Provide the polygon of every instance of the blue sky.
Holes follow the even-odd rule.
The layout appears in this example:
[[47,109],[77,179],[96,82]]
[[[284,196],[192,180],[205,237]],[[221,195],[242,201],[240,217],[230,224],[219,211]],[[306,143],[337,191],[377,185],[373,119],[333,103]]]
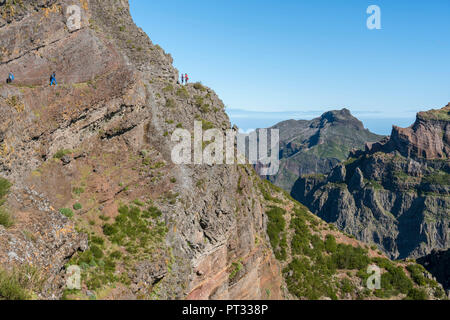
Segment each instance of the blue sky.
[[[328,110],[347,107],[374,132],[388,134],[392,124],[407,126],[413,121],[417,111],[442,107],[450,101],[450,0],[413,1],[409,0],[382,1],[348,0],[316,0],[312,1],[292,0],[277,1],[273,0],[198,0],[194,1],[168,0],[151,1],[143,0],[130,0],[131,12],[136,23],[158,44],[173,56],[175,66],[182,72],[188,72],[192,81],[200,81],[215,90],[224,101],[233,122],[245,129],[268,126],[287,118],[310,119]],[[381,8],[381,30],[370,30],[366,27],[367,7],[374,4]]]

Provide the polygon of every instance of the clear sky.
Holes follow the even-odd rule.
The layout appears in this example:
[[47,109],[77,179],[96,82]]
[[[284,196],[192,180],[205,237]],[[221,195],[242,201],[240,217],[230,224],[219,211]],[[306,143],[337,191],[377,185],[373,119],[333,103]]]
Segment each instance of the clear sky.
[[[174,65],[182,72],[188,73],[192,81],[200,81],[215,90],[223,100],[233,121],[244,129],[268,126],[287,118],[313,118],[328,110],[347,107],[372,130],[381,133],[389,133],[392,124],[406,126],[412,122],[417,111],[445,106],[450,100],[450,0],[374,0],[370,1],[360,0],[194,0],[130,0],[131,12],[136,23],[158,44],[174,57]],[[378,5],[381,10],[381,30],[369,30],[366,25],[368,16],[366,12],[368,5]]]

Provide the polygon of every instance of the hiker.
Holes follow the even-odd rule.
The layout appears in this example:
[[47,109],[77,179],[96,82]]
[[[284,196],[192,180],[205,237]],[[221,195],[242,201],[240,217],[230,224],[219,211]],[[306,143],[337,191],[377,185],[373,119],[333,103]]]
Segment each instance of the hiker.
[[14,80],[14,74],[11,72],[10,72],[6,81],[8,83],[12,83]]
[[181,82],[182,86],[184,83],[185,77],[184,79],[184,74],[181,74]]
[[185,75],[185,84],[189,84],[188,83],[189,78],[187,72]]
[[54,85],[57,86],[56,75],[56,74],[57,73],[53,72],[50,78],[50,86]]

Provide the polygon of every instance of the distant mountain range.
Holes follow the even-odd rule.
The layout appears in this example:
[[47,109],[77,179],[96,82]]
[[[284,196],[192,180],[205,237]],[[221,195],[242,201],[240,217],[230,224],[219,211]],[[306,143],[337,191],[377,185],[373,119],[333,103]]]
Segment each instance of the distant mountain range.
[[378,143],[368,144],[365,151],[357,151],[352,153],[347,161],[336,166],[328,176],[318,175],[301,177],[296,183],[292,192],[293,197],[305,204],[315,213],[328,222],[336,224],[340,229],[367,243],[375,243],[392,258],[419,258],[430,253],[434,249],[448,249],[450,245],[449,229],[450,217],[450,104],[441,109],[418,113],[416,122],[409,128],[394,127],[391,136]]
[[364,128],[363,123],[356,118],[346,108],[338,111],[330,111],[325,113],[320,117],[309,121],[305,120],[289,120],[281,122],[271,128],[280,130],[280,169],[278,175],[267,178],[273,183],[289,192],[290,192],[296,181],[301,176],[312,174],[326,174],[341,161],[346,160],[351,150],[364,148],[365,142],[374,142],[382,140],[384,136],[375,134]]

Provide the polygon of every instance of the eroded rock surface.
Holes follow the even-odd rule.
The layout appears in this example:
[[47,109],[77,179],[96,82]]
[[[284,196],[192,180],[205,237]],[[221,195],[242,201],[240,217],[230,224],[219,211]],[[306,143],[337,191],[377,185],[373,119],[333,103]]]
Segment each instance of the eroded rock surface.
[[[0,262],[5,268],[28,263],[45,270],[49,290],[43,297],[59,298],[64,287],[65,265],[79,263],[88,275],[81,294],[100,298],[219,299],[268,299],[265,291],[270,288],[273,300],[281,298],[281,271],[266,243],[264,212],[250,183],[246,169],[235,166],[173,166],[171,159],[171,134],[178,126],[193,131],[194,120],[203,122],[204,126],[229,129],[230,124],[222,102],[213,91],[199,84],[177,85],[178,72],[172,65],[172,58],[150,40],[132,21],[127,1],[80,0],[24,1],[20,5],[7,1],[0,9],[3,17],[0,23],[1,76],[13,71],[16,79],[12,85],[0,85],[0,175],[14,184],[6,204],[14,219],[14,226],[9,228],[0,227]],[[135,223],[148,224],[155,233],[144,245],[139,238],[135,244],[129,238],[125,243],[102,232],[106,224],[113,226],[124,205],[142,207],[142,212],[161,212],[161,216],[145,217]],[[80,29],[69,31],[67,7],[75,4],[81,9]],[[231,280],[229,276],[232,263],[238,260],[243,264],[243,270]],[[55,70],[59,86],[49,87],[49,77]],[[74,215],[69,220],[58,211],[63,208],[70,209]],[[118,286],[103,294],[97,289],[111,286],[116,281]]]

